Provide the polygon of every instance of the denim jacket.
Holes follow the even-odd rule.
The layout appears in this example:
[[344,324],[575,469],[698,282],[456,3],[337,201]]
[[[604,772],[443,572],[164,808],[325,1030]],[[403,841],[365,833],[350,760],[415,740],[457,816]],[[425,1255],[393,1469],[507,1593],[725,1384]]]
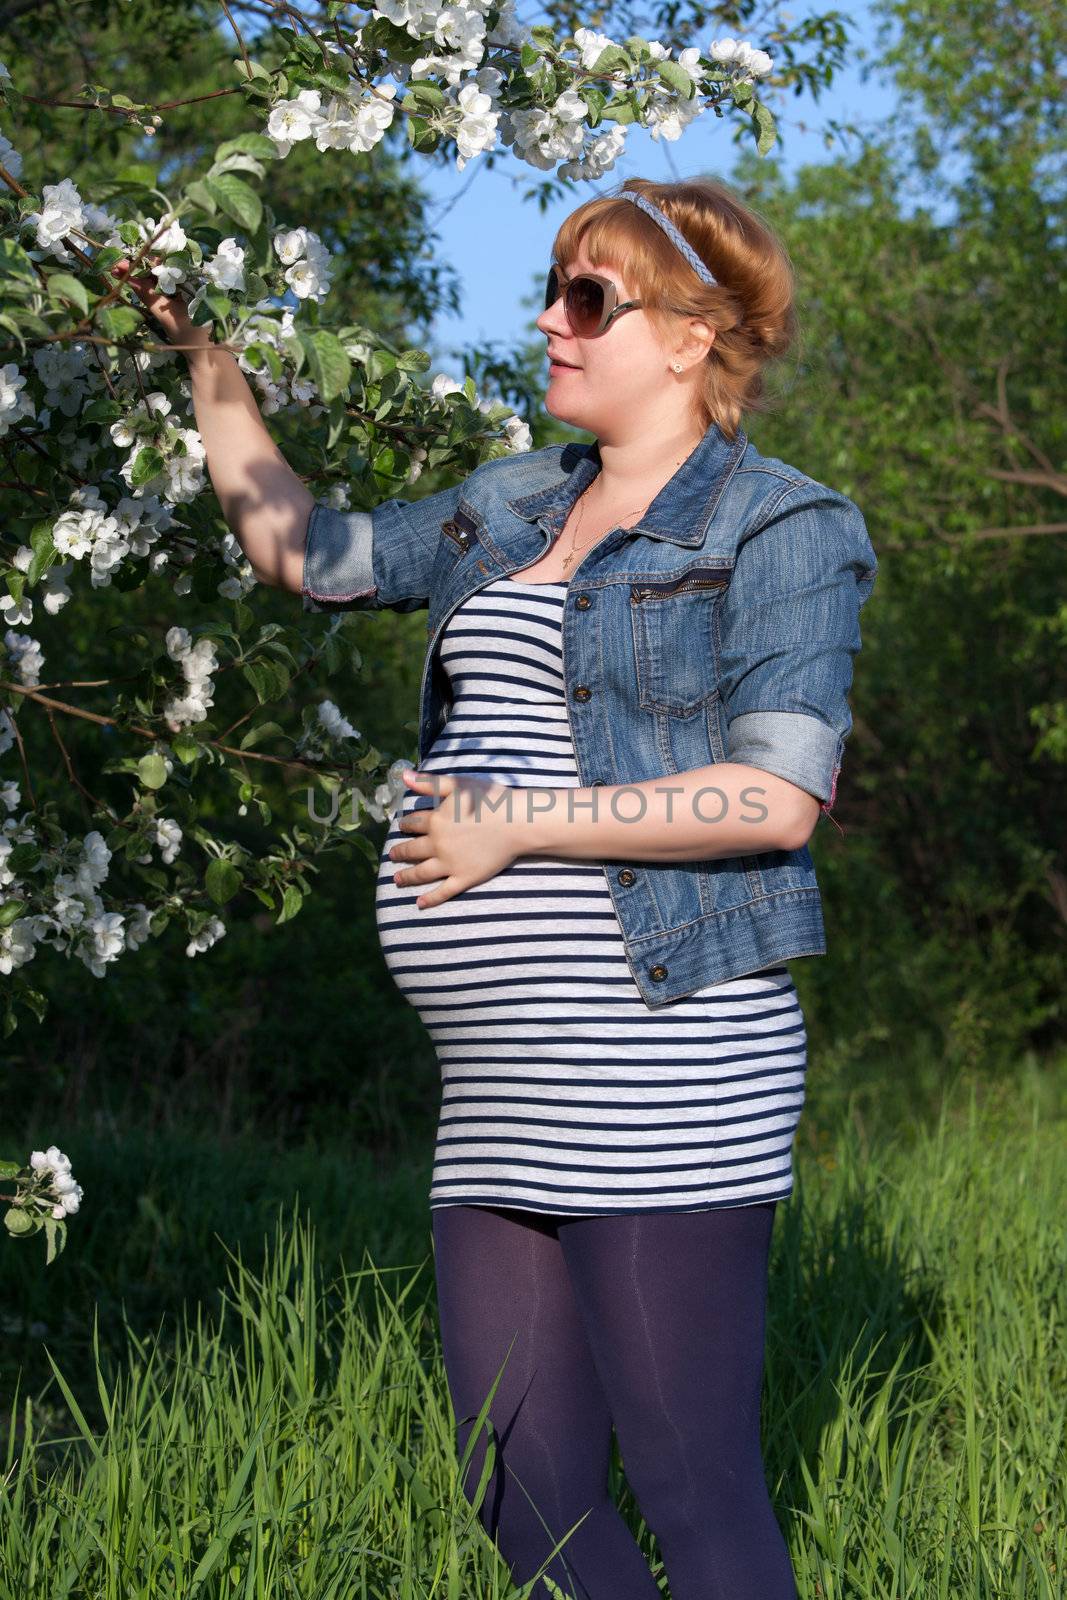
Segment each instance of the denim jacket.
[[[714,423],[633,527],[612,529],[582,556],[569,581],[562,619],[563,675],[580,786],[635,784],[721,762],[743,763],[778,775],[818,798],[829,815],[852,721],[847,697],[860,638],[859,613],[872,591],[877,564],[862,514],[851,500],[777,459],[761,455],[742,430],[732,442]],[[303,609],[428,609],[427,642],[420,693],[418,760],[423,762],[451,710],[448,682],[435,651],[444,626],[459,605],[499,576],[521,572],[542,556],[602,463],[595,443],[557,445],[487,461],[450,489],[413,501],[390,499],[369,512],[337,510],[317,501],[311,512],[303,566]],[[826,950],[820,895],[809,849],[802,848],[673,863],[615,860],[602,863],[635,982],[650,1009],[717,982]],[[700,812],[714,818],[722,804],[712,795]]]

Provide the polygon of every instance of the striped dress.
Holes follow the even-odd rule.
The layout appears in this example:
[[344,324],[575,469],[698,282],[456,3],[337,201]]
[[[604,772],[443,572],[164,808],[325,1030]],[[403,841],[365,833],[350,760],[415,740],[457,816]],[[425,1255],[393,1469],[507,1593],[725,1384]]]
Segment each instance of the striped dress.
[[[795,987],[783,964],[711,986],[651,1010],[633,981],[602,865],[591,861],[528,857],[439,905],[418,909],[414,899],[431,886],[396,886],[389,849],[403,837],[394,819],[382,849],[375,910],[382,952],[391,976],[430,1034],[442,1072],[442,1094],[429,1199],[430,1207],[460,1204],[496,1205],[560,1215],[592,1215],[647,1210],[699,1210],[785,1198],[793,1188],[792,1145],[805,1097],[806,1031]],[[530,584],[504,576],[491,582],[456,609],[440,636],[440,657],[450,682],[453,709],[420,769],[529,786],[580,787],[566,709],[561,632],[566,583]],[[406,792],[401,814],[436,803],[432,796]]]

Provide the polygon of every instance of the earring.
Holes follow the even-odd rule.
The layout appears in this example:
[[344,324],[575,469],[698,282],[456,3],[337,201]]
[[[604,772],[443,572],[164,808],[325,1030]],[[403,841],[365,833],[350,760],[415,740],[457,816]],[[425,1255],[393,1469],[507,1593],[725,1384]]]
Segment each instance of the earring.
[[675,362],[673,365],[673,369],[675,372],[679,372],[683,369],[681,363]]

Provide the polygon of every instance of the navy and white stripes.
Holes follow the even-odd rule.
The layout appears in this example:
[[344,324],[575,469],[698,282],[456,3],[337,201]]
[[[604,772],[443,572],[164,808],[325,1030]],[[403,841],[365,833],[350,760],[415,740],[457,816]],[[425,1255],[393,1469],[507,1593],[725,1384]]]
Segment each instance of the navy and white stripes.
[[[578,1216],[638,1210],[694,1210],[784,1198],[793,1190],[792,1145],[805,1096],[806,1032],[795,989],[784,965],[712,986],[651,1011],[633,981],[603,870],[599,863],[531,857],[438,906],[416,909],[417,886],[395,886],[388,849],[403,836],[393,824],[383,848],[377,891],[377,921],[383,955],[393,979],[425,1023],[441,1065],[443,1089],[429,1206],[468,1203]],[[420,769],[478,776],[517,786],[579,787],[564,695],[560,629],[566,584],[533,585],[502,577],[459,606],[441,635],[440,654],[452,687],[453,711]],[[431,797],[407,794],[404,813],[434,803]]]

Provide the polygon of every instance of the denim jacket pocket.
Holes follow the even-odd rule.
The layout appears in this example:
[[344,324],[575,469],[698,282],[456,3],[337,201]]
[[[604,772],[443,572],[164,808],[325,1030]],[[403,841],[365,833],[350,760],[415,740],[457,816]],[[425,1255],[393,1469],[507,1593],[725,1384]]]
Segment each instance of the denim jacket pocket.
[[479,548],[478,523],[475,517],[465,510],[461,501],[456,510],[440,523],[440,537],[434,561],[433,574],[435,592],[439,594],[452,575],[468,562],[473,552]]
[[715,640],[715,614],[732,575],[729,565],[706,563],[670,577],[655,579],[638,578],[630,584],[631,619],[639,705],[645,710],[687,718],[703,708],[718,691]]

